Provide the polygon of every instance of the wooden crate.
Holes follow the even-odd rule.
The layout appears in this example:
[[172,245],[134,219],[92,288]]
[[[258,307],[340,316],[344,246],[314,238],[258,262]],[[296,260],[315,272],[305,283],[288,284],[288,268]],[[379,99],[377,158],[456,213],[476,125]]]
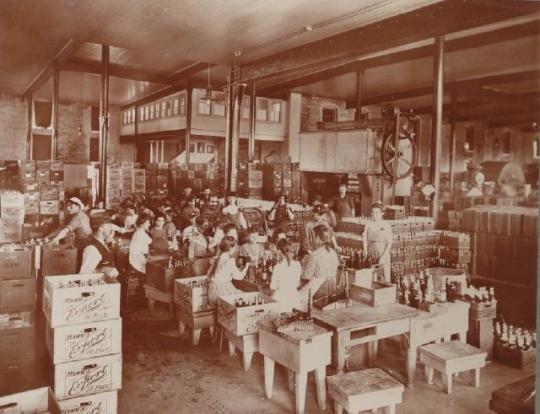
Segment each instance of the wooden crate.
[[521,369],[527,368],[536,364],[536,348],[526,350],[526,351],[515,349],[510,349],[501,345],[500,341],[495,344],[495,355],[497,360],[507,365]]
[[109,391],[76,398],[71,398],[64,400],[60,400],[56,401],[59,414],[67,414],[71,413],[84,414],[90,414],[94,413],[105,414],[117,414],[118,396],[118,391]]
[[371,283],[371,287],[360,286],[355,284],[350,284],[350,297],[355,300],[358,300],[372,307],[377,307],[391,303],[395,303],[396,297],[396,286],[387,283],[372,281]]
[[169,258],[165,256],[155,256],[157,259],[150,258],[146,264],[146,283],[163,292],[174,292],[174,281],[182,276],[182,267],[174,267],[168,268],[167,266]]
[[[234,335],[239,336],[258,332],[259,328],[258,322],[278,316],[283,312],[289,312],[292,310],[290,306],[278,302],[266,295],[256,292],[245,293],[220,297],[218,300],[217,312],[218,322]],[[264,300],[263,304],[241,307],[235,307],[235,301],[240,298],[250,301],[254,298]]]
[[[210,308],[208,301],[208,283],[200,286],[201,282],[208,280],[206,276],[198,276],[196,277],[175,280],[174,287],[174,303],[192,313],[198,312],[202,310],[206,310]],[[192,286],[197,283],[196,287]]]

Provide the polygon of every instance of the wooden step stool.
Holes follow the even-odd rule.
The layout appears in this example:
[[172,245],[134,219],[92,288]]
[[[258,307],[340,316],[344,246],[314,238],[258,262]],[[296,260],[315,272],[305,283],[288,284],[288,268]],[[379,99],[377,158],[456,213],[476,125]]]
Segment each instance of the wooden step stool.
[[163,292],[147,284],[144,285],[145,296],[148,302],[148,307],[150,312],[154,310],[155,301],[167,303],[169,307],[169,313],[172,319],[174,316],[174,307],[173,292]]
[[360,371],[345,373],[327,377],[327,382],[329,394],[334,400],[336,414],[342,414],[344,407],[349,414],[355,414],[361,411],[368,410],[373,410],[384,407],[387,414],[395,414],[395,405],[401,403],[404,386],[399,382],[378,368],[373,368]]
[[425,371],[426,379],[429,384],[433,384],[433,376],[434,370],[441,372],[443,381],[446,385],[447,393],[451,395],[452,389],[452,378],[454,374],[469,370],[474,370],[474,386],[478,387],[480,383],[480,368],[485,366],[485,362],[487,353],[463,342],[459,341],[449,341],[423,346],[418,348],[421,362],[425,364]]

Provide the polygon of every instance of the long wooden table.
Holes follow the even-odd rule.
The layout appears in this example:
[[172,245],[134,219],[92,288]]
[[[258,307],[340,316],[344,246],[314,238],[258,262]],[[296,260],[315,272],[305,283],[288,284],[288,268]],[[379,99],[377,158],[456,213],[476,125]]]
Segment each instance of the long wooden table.
[[418,347],[432,341],[449,340],[453,334],[459,334],[461,341],[465,341],[465,336],[468,329],[468,317],[469,303],[458,301],[454,303],[448,303],[440,304],[434,312],[425,312],[400,304],[390,304],[374,308],[356,301],[352,308],[322,311],[315,308],[312,313],[314,320],[319,324],[333,331],[332,344],[332,364],[339,373],[343,373],[348,347],[367,343],[367,351],[368,365],[372,365],[376,357],[375,344],[378,340],[401,334],[409,334],[406,362],[407,370],[407,387],[412,388],[416,370],[417,352]]

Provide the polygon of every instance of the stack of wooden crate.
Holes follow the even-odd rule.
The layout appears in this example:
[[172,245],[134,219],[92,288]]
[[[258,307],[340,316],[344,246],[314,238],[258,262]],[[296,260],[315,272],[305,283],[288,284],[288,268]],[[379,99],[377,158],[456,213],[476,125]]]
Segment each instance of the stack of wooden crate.
[[97,412],[111,414],[117,412],[117,390],[121,389],[122,371],[121,338],[122,324],[120,317],[120,284],[114,279],[102,274],[91,274],[87,275],[72,275],[44,277],[43,310],[47,320],[46,340],[53,366],[53,393],[62,412],[77,412],[82,406],[89,412]]
[[473,273],[494,279],[506,281],[527,286],[537,282],[537,259],[538,239],[537,233],[538,209],[522,207],[501,207],[484,205],[463,210],[463,227],[465,231],[471,232],[472,259]]
[[224,169],[224,164],[211,162],[209,163],[171,164],[170,166],[173,183],[174,194],[180,196],[185,188],[191,188],[194,195],[199,195],[204,189],[208,188],[213,190],[214,194],[219,194],[225,180]]
[[107,166],[107,198],[106,203],[109,208],[117,207],[121,202],[133,194],[144,193],[146,188],[145,183],[145,170],[140,168],[140,164],[129,162],[115,162],[117,163],[112,163]]
[[24,197],[21,193],[10,190],[7,190],[0,192],[0,243],[17,243],[21,241],[23,224],[25,216]]
[[33,381],[35,364],[35,305],[36,283],[33,261],[33,249],[29,246],[13,246],[9,245],[1,248],[0,253],[0,395],[20,391]]
[[263,191],[263,172],[260,163],[251,163],[247,164],[239,164],[237,185],[239,197],[242,197],[254,199],[262,199]]
[[284,193],[288,194],[288,202],[300,204],[307,201],[307,192],[303,189],[301,172],[298,169],[300,164],[296,163],[276,163],[270,164],[264,164],[263,169],[263,198],[267,200],[274,200],[279,194]]

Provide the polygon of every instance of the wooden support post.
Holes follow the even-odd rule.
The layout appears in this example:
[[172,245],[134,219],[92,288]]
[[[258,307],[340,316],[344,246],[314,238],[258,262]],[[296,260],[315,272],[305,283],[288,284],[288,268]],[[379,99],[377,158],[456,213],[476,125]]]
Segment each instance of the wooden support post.
[[444,37],[440,36],[435,39],[434,67],[433,86],[433,100],[431,150],[431,180],[436,189],[431,202],[431,216],[437,221],[438,217],[439,207],[440,179],[440,167],[442,140],[442,132],[443,86],[444,52]]
[[135,105],[135,110],[134,131],[134,160],[135,162],[139,162],[138,157],[138,133],[140,114],[140,107],[139,105]]
[[56,160],[57,158],[57,150],[58,116],[59,88],[60,72],[59,68],[55,67],[54,71],[53,80],[53,90],[52,113],[52,125],[51,148],[51,159]]
[[190,156],[191,128],[192,124],[193,104],[193,89],[190,83],[187,88],[186,105],[186,121],[185,140],[185,144],[186,164],[190,164]]
[[451,120],[450,129],[451,127],[450,136],[450,155],[449,164],[450,184],[450,188],[451,194],[453,194],[454,186],[454,165],[455,161],[456,141],[455,133],[456,121],[456,89],[455,85],[452,85],[451,90]]
[[99,197],[105,199],[106,194],[107,174],[108,141],[109,119],[109,69],[110,47],[107,45],[102,45],[102,67],[101,78],[100,101],[100,125],[99,138],[100,158],[99,158],[101,170],[99,192]]
[[249,161],[252,162],[255,157],[255,146],[256,124],[256,103],[257,105],[256,98],[256,82],[251,82],[251,90],[250,111],[249,148],[248,153]]
[[33,122],[33,96],[29,94],[26,98],[27,108],[27,136],[26,155],[26,159],[30,160],[32,157],[33,147],[32,149],[33,144],[32,133],[33,125],[32,120]]
[[224,187],[224,191],[225,197],[230,190],[232,170],[231,172],[232,144],[233,122],[234,121],[233,112],[233,95],[231,78],[232,74],[232,69],[233,68],[229,67],[228,75],[227,92],[226,118],[227,120],[226,124],[225,143],[225,164],[224,168],[225,176]]
[[363,73],[363,69],[361,65],[359,63],[356,73],[357,77],[356,100],[356,104],[355,121],[356,119],[358,121],[362,119],[362,91]]

